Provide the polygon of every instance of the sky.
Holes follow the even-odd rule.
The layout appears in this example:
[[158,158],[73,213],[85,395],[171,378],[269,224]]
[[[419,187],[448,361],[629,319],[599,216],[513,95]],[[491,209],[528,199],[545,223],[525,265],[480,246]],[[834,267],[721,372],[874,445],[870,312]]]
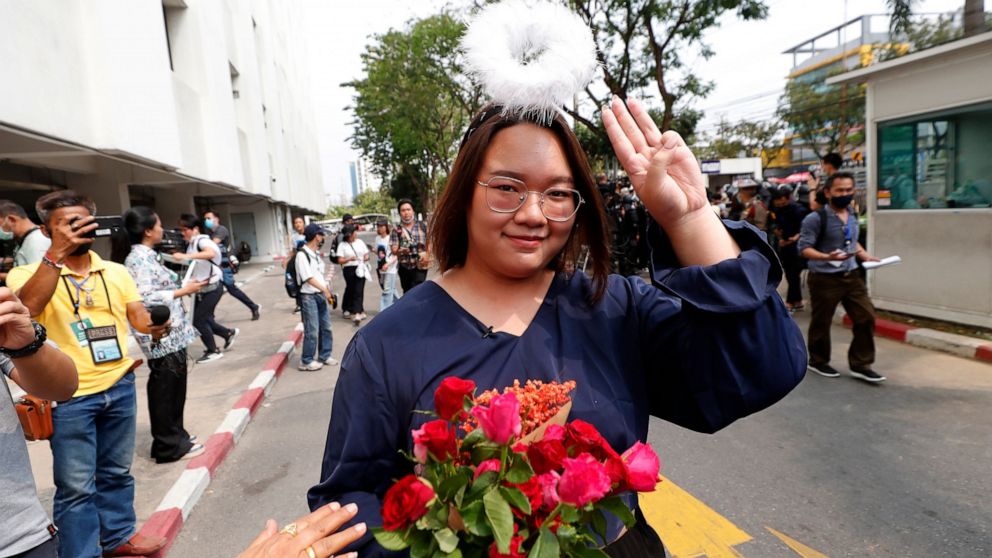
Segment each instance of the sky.
[[[771,116],[792,64],[792,57],[782,52],[860,15],[885,13],[885,0],[766,0],[770,13],[766,20],[745,23],[729,15],[724,17],[719,28],[711,30],[705,39],[716,54],[707,60],[692,54],[688,63],[702,78],[716,82],[716,88],[704,99],[697,100],[693,105],[705,111],[700,130],[712,130],[721,116],[732,122],[743,118],[757,120]],[[449,3],[441,0],[366,0],[362,2],[339,0],[303,0],[307,24],[306,35],[311,67],[312,99],[316,111],[324,186],[332,204],[343,204],[350,195],[349,163],[360,155],[349,147],[347,138],[351,135],[347,107],[352,101],[353,90],[339,84],[362,76],[360,56],[372,35],[403,27],[408,20],[435,13]],[[917,0],[916,13],[953,11],[961,7],[965,0]]]

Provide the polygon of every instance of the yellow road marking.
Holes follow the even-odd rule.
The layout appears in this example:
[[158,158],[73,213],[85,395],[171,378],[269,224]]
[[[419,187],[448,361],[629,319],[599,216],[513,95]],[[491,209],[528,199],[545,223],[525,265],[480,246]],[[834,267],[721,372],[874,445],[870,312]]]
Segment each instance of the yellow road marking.
[[794,551],[802,557],[805,558],[829,558],[828,556],[815,550],[776,530],[766,526],[766,529],[781,540]]
[[[703,556],[710,558],[742,558],[741,554],[735,551],[732,547],[751,540],[748,534],[666,478],[662,479],[654,492],[639,494],[640,506],[648,522],[659,535],[673,558],[691,558]],[[813,558],[817,555],[803,555],[807,558]]]

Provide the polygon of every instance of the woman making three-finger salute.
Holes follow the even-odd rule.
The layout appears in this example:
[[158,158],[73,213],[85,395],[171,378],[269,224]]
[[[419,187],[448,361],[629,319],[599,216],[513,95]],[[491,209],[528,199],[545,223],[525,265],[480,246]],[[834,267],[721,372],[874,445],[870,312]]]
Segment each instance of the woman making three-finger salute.
[[[775,290],[782,275],[773,252],[756,229],[739,223],[722,223],[709,208],[699,165],[676,132],[660,133],[640,103],[615,99],[602,115],[614,149],[650,214],[651,280],[610,275],[608,238],[604,213],[587,160],[573,132],[559,115],[547,125],[489,106],[471,122],[433,217],[431,241],[441,274],[413,291],[357,333],[346,351],[334,397],[320,483],[308,492],[312,508],[336,500],[357,502],[362,522],[381,526],[381,498],[392,481],[410,472],[410,464],[396,450],[411,450],[410,432],[429,418],[412,411],[433,408],[432,393],[446,375],[473,379],[481,389],[510,386],[514,380],[577,381],[570,418],[592,422],[617,451],[646,439],[650,415],[702,432],[713,432],[782,398],[803,376],[806,361],[802,338]],[[612,517],[605,551],[612,556],[664,556],[660,540],[642,518],[630,532]],[[390,555],[367,536],[355,547],[363,557]],[[573,272],[582,245],[590,249],[589,273]],[[624,497],[630,508],[638,512],[636,493]]]

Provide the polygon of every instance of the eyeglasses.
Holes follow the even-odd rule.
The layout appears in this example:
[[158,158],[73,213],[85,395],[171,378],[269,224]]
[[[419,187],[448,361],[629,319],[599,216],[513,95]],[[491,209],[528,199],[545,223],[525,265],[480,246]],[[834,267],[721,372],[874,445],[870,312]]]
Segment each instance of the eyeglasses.
[[541,192],[527,189],[526,184],[519,180],[507,177],[495,176],[486,181],[478,181],[478,185],[486,188],[485,192],[486,202],[490,210],[500,213],[514,213],[523,206],[529,194],[536,194],[539,198],[539,205],[543,214],[548,220],[560,222],[567,221],[576,214],[581,204],[585,203],[580,193],[575,189],[559,187],[553,187]]

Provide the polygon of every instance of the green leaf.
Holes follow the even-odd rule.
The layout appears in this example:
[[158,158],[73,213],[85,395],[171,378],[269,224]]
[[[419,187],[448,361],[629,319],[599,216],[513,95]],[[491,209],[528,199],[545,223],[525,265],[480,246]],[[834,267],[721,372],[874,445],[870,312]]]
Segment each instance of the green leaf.
[[520,484],[525,483],[531,479],[534,475],[534,471],[527,461],[522,458],[517,458],[514,461],[506,475],[506,480],[511,483],[516,484]]
[[497,473],[493,471],[489,471],[484,473],[474,480],[468,492],[469,499],[475,499],[480,496],[497,482]]
[[466,435],[461,442],[461,450],[466,451],[470,450],[476,445],[486,440],[484,433],[481,428],[477,428]]
[[570,541],[577,536],[577,531],[575,527],[571,525],[560,525],[557,530],[556,534],[561,542],[565,542]]
[[471,454],[472,454],[472,461],[477,464],[489,459],[499,458],[500,454],[500,447],[489,443],[480,443],[473,447]]
[[634,515],[622,499],[618,496],[606,498],[597,502],[596,507],[604,509],[616,516],[624,523],[627,528],[632,527],[636,522]]
[[585,545],[581,543],[573,546],[570,550],[570,554],[575,558],[608,558],[608,555],[602,549],[585,546]]
[[509,505],[506,500],[502,497],[498,491],[490,491],[483,497],[483,501],[486,514],[493,531],[493,535],[499,553],[508,554],[510,541],[513,535],[513,516]]
[[492,531],[485,519],[485,511],[483,503],[479,500],[463,508],[460,508],[460,513],[469,533],[482,537],[492,537]]
[[591,514],[591,525],[593,529],[602,541],[606,542],[606,536],[607,524],[606,519],[602,512],[598,510],[594,510]]
[[447,501],[451,501],[459,490],[468,484],[471,478],[464,474],[459,473],[442,481],[438,487],[437,493],[441,500]]
[[433,536],[427,531],[418,531],[417,538],[413,543],[410,550],[410,558],[427,558],[431,556],[436,549],[437,544]]
[[449,554],[457,548],[459,541],[458,536],[449,528],[445,528],[434,532],[434,537],[438,544],[440,551],[445,554]]
[[528,498],[522,491],[514,487],[499,486],[499,490],[503,496],[511,505],[527,515],[531,514],[532,509]]
[[397,551],[405,549],[410,545],[408,543],[403,537],[401,533],[394,531],[388,531],[380,527],[372,528],[372,533],[377,542],[384,548],[391,551]]
[[559,514],[561,518],[564,523],[574,523],[579,521],[579,515],[578,511],[575,507],[563,503],[560,510]]
[[558,558],[560,551],[558,538],[545,527],[542,527],[539,532],[539,536],[528,554],[528,558]]

